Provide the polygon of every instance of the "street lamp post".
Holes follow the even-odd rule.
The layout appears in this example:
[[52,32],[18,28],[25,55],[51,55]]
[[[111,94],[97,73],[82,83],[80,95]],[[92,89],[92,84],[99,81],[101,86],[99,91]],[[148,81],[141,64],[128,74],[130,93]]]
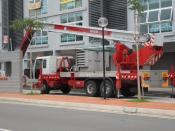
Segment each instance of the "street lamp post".
[[102,27],[102,39],[103,53],[103,81],[104,95],[104,99],[106,99],[106,92],[105,79],[105,48],[104,45],[105,47],[104,42],[104,34],[105,36],[104,32],[104,28],[108,25],[108,22],[107,18],[103,17],[100,17],[98,21],[99,26]]

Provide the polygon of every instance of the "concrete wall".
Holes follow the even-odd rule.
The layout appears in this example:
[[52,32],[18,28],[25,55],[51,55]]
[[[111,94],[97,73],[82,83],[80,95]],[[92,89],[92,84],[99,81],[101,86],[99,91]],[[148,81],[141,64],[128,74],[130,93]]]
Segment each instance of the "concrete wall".
[[20,90],[22,86],[21,80],[22,78],[22,60],[21,53],[18,51],[9,52],[5,51],[1,52],[0,50],[0,63],[3,63],[4,67],[3,67],[6,72],[6,73],[8,77],[8,79],[6,80],[0,80],[0,92],[3,88],[4,91],[20,91]]
[[0,1],[0,51],[2,48],[2,15],[1,13],[2,11],[1,12],[2,8],[1,0]]

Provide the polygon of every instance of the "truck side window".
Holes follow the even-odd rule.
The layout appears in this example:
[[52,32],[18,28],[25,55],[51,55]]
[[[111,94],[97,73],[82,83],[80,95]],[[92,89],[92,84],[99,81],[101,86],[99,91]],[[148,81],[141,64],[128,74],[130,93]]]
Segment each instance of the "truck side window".
[[46,68],[46,60],[43,60],[43,68]]
[[40,68],[42,65],[42,59],[38,59],[36,60],[35,69],[40,69]]

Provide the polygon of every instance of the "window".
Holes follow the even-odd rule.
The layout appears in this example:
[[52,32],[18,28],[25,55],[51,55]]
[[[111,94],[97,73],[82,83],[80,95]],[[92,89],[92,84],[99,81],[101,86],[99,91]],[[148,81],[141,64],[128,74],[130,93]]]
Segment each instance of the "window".
[[42,64],[43,59],[42,61],[42,59],[37,59],[35,63],[35,69],[40,69]]
[[68,42],[72,42],[75,41],[75,35],[69,34],[68,35]]
[[61,18],[61,23],[67,23],[67,15],[62,15]]
[[39,2],[42,0],[29,0],[30,3],[34,3]]
[[141,5],[142,5],[144,10],[147,10],[148,6],[147,3],[148,5],[148,0],[139,0],[141,1]]
[[49,13],[48,12],[48,0],[31,0],[30,3],[34,3],[41,2],[41,8],[37,9],[29,10],[29,16],[32,17],[37,17],[37,15],[41,15]]
[[61,22],[62,23],[68,23],[72,25],[77,25],[76,23],[80,23],[78,25],[81,25],[80,22],[81,24],[83,19],[82,12],[77,12],[75,13],[71,13],[65,14],[60,16]]
[[172,0],[161,0],[161,5],[162,9],[164,7],[171,7],[172,5]]
[[151,11],[153,12],[149,12],[149,17],[148,22],[151,22],[158,21],[158,11]]
[[82,21],[83,20],[82,16],[82,12],[78,12],[80,13],[76,13],[75,16],[76,21]]
[[140,17],[140,23],[145,23],[146,22],[147,14],[148,13],[142,13]]
[[82,7],[82,0],[61,0],[60,3],[60,9],[61,11],[66,10],[72,9],[80,7]]
[[160,8],[159,7],[159,0],[149,0],[149,10],[154,9]]
[[143,32],[148,32],[148,25],[146,24],[141,24],[140,27],[140,31]]
[[[61,21],[60,19],[61,23],[68,23],[70,25],[75,25],[82,26],[83,24],[83,17],[82,12],[77,12],[75,13],[70,13],[62,15],[60,17]],[[61,42],[63,43],[70,42],[81,41],[83,40],[83,36],[76,35],[70,34],[62,34],[61,37]]]
[[171,20],[172,10],[170,9],[163,9],[165,10],[161,10],[161,15],[160,20]]
[[43,63],[43,68],[47,68],[46,67],[47,62],[44,58]]
[[172,31],[172,22],[162,22],[161,25],[161,32],[167,32]]
[[149,32],[152,33],[159,33],[160,32],[159,23],[152,23],[150,24],[149,25]]
[[48,44],[48,36],[46,31],[36,31],[36,33],[35,33],[33,38],[32,45],[34,46],[41,45],[39,46],[46,45]]
[[75,14],[73,13],[69,13],[68,16],[68,23],[76,21],[75,20]]
[[75,5],[76,9],[77,7],[81,7],[82,5],[82,0],[75,0]]
[[[67,9],[73,9],[74,7],[74,2],[72,1],[73,2],[69,2],[67,5]],[[66,6],[65,5],[65,7],[66,7]]]
[[140,31],[144,33],[152,33],[167,32],[171,32],[172,30],[172,17],[173,15],[172,0],[141,0],[142,3],[141,3],[144,7],[145,10],[144,11],[140,17]]
[[47,14],[48,12],[48,0],[42,0],[41,15],[42,14]]

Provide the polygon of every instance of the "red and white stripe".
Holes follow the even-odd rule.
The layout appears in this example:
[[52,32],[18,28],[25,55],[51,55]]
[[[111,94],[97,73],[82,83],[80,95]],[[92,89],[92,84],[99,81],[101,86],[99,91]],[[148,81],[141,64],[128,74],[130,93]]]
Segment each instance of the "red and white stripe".
[[121,78],[124,79],[133,80],[137,78],[137,76],[135,75],[131,75],[127,74],[129,75],[122,75]]

